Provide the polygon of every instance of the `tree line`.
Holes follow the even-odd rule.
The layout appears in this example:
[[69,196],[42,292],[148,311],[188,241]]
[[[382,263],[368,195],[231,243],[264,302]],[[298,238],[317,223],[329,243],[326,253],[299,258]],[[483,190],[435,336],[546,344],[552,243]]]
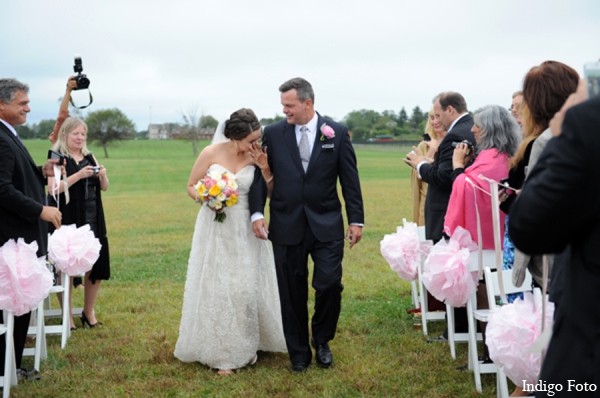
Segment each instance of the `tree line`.
[[[390,136],[402,139],[414,139],[419,137],[423,134],[428,117],[428,111],[421,111],[420,106],[414,107],[410,117],[403,106],[397,113],[392,110],[385,110],[381,113],[374,110],[365,109],[352,111],[339,121],[349,127],[354,140],[368,140],[383,136]],[[260,119],[261,124],[265,126],[283,119],[285,117],[276,115],[274,118],[266,118]],[[325,117],[334,120],[334,118],[323,115]]]
[[[88,126],[87,139],[87,144],[94,142],[103,148],[105,157],[108,157],[108,146],[118,141],[135,138],[136,132],[135,125],[120,109],[115,108],[111,109],[105,109],[89,112],[87,116],[82,118]],[[25,124],[17,127],[16,130],[20,137],[26,139],[30,138],[47,139],[52,132],[57,121],[52,119],[48,119],[32,124]]]
[[[347,126],[352,133],[353,140],[368,140],[383,136],[390,136],[402,139],[415,139],[423,133],[428,116],[428,112],[421,111],[420,106],[414,107],[410,117],[403,106],[397,113],[392,110],[379,111],[365,109],[352,111],[339,121]],[[88,126],[88,143],[95,142],[103,148],[106,157],[108,157],[107,147],[112,143],[122,140],[137,138],[147,138],[147,130],[136,132],[135,125],[121,110],[114,108],[89,112],[86,117],[82,117]],[[195,155],[201,132],[218,127],[218,121],[210,115],[199,115],[194,111],[189,111],[182,115],[183,122],[175,124],[181,129],[182,138],[192,142]],[[52,119],[46,119],[37,123],[20,125],[16,129],[21,138],[28,139],[46,139],[53,130],[56,121]],[[273,117],[260,119],[261,125],[265,126],[284,119],[280,114]],[[323,115],[328,118],[334,120],[333,118]]]

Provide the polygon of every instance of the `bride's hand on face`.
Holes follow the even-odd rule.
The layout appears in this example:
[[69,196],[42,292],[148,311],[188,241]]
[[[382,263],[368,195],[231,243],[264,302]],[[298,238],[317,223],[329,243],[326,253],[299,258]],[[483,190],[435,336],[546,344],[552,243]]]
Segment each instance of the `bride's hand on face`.
[[268,166],[268,162],[267,147],[261,148],[259,142],[254,142],[249,149],[250,154],[253,160],[255,165],[262,169]]

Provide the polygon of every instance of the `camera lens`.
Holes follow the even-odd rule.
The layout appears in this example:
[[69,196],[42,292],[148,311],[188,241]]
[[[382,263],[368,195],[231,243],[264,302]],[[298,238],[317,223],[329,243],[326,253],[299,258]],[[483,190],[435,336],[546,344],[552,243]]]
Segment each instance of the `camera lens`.
[[90,81],[85,75],[82,75],[77,77],[77,88],[80,89],[84,89],[89,87]]

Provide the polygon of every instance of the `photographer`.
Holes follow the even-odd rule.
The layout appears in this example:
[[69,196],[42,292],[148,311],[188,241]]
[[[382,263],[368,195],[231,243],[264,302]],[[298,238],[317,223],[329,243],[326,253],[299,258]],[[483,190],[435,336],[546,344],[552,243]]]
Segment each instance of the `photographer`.
[[77,88],[77,82],[74,76],[70,76],[67,82],[65,95],[63,96],[54,128],[52,132],[48,137],[52,144],[56,142],[59,129],[67,118],[69,117],[69,112],[68,107],[72,91]]
[[[94,313],[94,307],[101,280],[106,280],[110,278],[110,264],[105,220],[101,197],[101,191],[107,191],[109,184],[105,167],[99,164],[86,145],[87,126],[83,120],[75,117],[68,117],[59,129],[56,142],[51,149],[64,156],[66,160],[66,173],[70,200],[67,205],[63,189],[63,185],[59,183],[58,198],[63,216],[64,225],[73,224],[79,227],[88,223],[102,246],[99,258],[91,270],[86,273],[84,283],[85,288],[84,299],[84,306],[81,317],[82,326],[92,328],[99,324]],[[49,178],[47,186],[52,187],[54,178]],[[75,328],[73,320],[71,315],[71,329]],[[50,203],[54,200],[50,192]]]

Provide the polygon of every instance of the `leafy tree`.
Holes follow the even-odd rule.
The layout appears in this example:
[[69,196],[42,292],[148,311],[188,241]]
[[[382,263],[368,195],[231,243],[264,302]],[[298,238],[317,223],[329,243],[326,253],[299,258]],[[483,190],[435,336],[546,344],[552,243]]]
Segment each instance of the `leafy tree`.
[[108,158],[107,146],[114,145],[119,141],[134,137],[136,132],[134,123],[121,111],[117,108],[100,110],[89,113],[85,120],[88,127],[88,142],[97,142],[104,150],[105,157]]
[[352,111],[345,117],[343,121],[353,133],[353,138],[358,140],[371,138],[374,134],[374,128],[381,116],[377,111],[363,109],[358,111]]
[[16,127],[15,129],[18,135],[23,139],[27,139],[34,138],[35,133],[34,128],[35,128],[35,124],[34,123],[33,128],[31,127],[27,124],[23,124]]
[[280,115],[276,115],[272,118],[261,118],[259,121],[262,126],[266,126],[274,123],[284,119],[285,117]]
[[213,117],[209,115],[205,115],[200,118],[200,127],[203,128],[211,128],[216,129],[218,125],[218,121]]
[[409,122],[410,127],[415,134],[421,134],[424,129],[427,117],[421,110],[419,106],[416,106],[413,110]]
[[36,138],[47,139],[47,138],[52,132],[56,123],[56,120],[50,119],[44,119],[46,120],[42,120],[36,125],[35,126],[35,136]]
[[404,107],[402,107],[398,115],[397,122],[399,127],[403,128],[408,121],[408,116]]

